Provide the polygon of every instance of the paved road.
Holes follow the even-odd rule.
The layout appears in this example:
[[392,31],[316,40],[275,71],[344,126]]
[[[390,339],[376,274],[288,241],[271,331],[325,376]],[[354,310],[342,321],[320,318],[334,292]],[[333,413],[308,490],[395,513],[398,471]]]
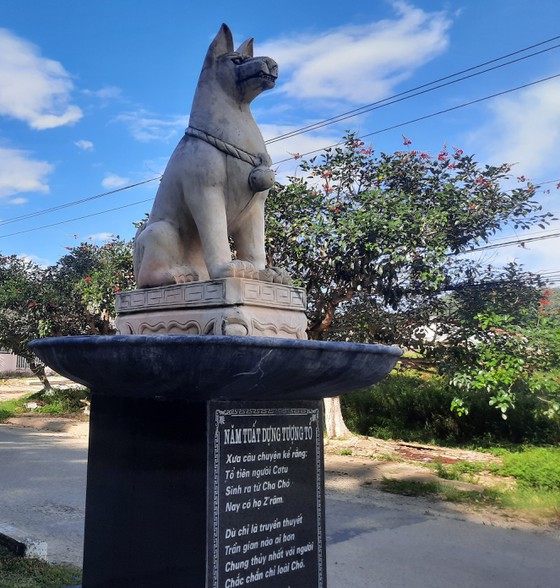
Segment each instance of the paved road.
[[0,425],[0,524],[12,525],[34,539],[48,542],[48,558],[53,561],[64,561],[81,564],[83,545],[83,522],[85,506],[85,494],[87,459],[87,439],[70,437],[62,434],[40,432],[33,430]]
[[[458,519],[456,515],[422,507],[422,503],[394,496],[371,500],[328,491],[326,504],[328,581],[330,588],[554,588],[560,585],[560,541],[550,536],[483,525]],[[17,527],[37,539],[47,541],[50,560],[81,564],[87,440],[0,425],[0,522]]]

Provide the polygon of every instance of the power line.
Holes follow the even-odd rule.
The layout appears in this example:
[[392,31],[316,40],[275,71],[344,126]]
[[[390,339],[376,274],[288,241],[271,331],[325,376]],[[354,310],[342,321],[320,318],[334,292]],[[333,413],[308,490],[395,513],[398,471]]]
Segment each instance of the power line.
[[54,212],[90,201],[94,200],[123,191],[158,180],[161,176],[146,180],[109,191],[100,194],[85,198],[42,210],[0,221],[0,226],[10,224],[49,213]]
[[0,239],[32,232],[76,221],[81,220],[92,217],[101,215],[137,205],[142,203],[149,202],[153,200],[153,198],[150,198],[143,200],[106,210],[66,220],[21,231],[9,234],[0,235]]
[[[356,137],[362,139],[379,134],[431,118],[467,107],[479,103],[526,88],[560,77],[560,73],[550,76],[525,84],[496,93],[442,110],[394,125],[369,133]],[[301,154],[300,157],[306,157],[315,153],[340,145],[342,142],[325,147],[320,148]],[[293,156],[276,162],[275,165],[293,160]]]
[[[560,45],[555,45],[539,51],[462,78],[419,92],[418,91],[480,68],[520,54],[559,39],[559,35],[507,54],[415,87],[389,97],[327,119],[317,122],[269,139],[266,143],[270,144],[332,124],[375,109],[390,105],[451,84],[527,59],[559,47]],[[1,226],[25,220],[74,206],[110,195],[158,180],[162,177],[158,176],[147,180],[96,195],[38,211],[0,221]],[[365,136],[380,133],[395,127],[390,127]],[[292,159],[288,158],[275,163],[275,165]],[[322,148],[303,155],[308,155],[326,148]],[[402,124],[410,124],[414,120]]]
[[[458,105],[401,123],[362,135],[358,138],[361,139],[385,132],[450,112],[523,89],[560,77],[560,73],[541,79]],[[25,220],[74,206],[148,183],[159,180],[161,176],[156,177],[100,194],[28,214],[1,221],[0,226]],[[64,221],[0,236],[2,238],[18,235],[53,226],[102,214],[151,200],[147,199],[136,203]],[[316,149],[300,155],[301,158],[341,144],[340,142],[333,145]],[[291,157],[272,163],[276,165],[294,159]],[[555,180],[542,183],[552,183],[557,181]],[[473,249],[469,251],[477,251],[481,249]],[[560,36],[552,39],[560,38]]]
[[489,249],[496,249],[506,247],[513,245],[521,245],[526,243],[544,240],[554,238],[560,237],[560,232],[543,235],[539,235],[531,237],[526,237],[524,238],[520,237],[513,240],[507,241],[502,243],[492,244],[470,249],[461,253],[465,253],[476,252]]
[[469,74],[454,80],[439,84],[438,83],[479,68],[483,66],[506,58],[509,56],[528,50],[529,48],[524,49],[509,55],[498,58],[493,60],[444,77],[434,81],[416,87],[347,112],[306,126],[286,133],[265,141],[268,145],[279,141],[322,128],[326,126],[352,118],[371,111],[380,109],[427,93],[487,73],[530,58],[560,47],[560,44],[539,51],[483,70],[478,72]]

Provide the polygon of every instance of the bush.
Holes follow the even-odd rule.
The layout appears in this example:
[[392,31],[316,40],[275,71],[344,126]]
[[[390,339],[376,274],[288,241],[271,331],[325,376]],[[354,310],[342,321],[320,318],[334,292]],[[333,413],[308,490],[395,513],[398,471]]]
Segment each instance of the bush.
[[[82,412],[89,400],[90,396],[89,390],[82,388],[68,388],[64,389],[54,389],[48,392],[42,391],[14,400],[0,402],[0,423],[16,415],[26,412],[53,414],[60,416],[69,415],[74,415]],[[28,408],[33,403],[34,408]]]
[[81,401],[89,401],[89,391],[84,388],[66,388],[62,389],[54,389],[50,392],[41,391],[28,397],[27,402],[32,401],[36,401],[39,405],[34,412],[52,414],[69,414],[79,412],[84,409],[85,404]]
[[446,444],[475,444],[481,446],[508,443],[548,444],[558,442],[558,425],[542,414],[543,407],[539,400],[527,390],[520,387],[516,390],[516,407],[508,412],[508,420],[503,420],[500,412],[488,405],[488,399],[474,394],[468,398],[469,413],[460,417],[449,409],[456,393],[438,376],[421,376],[413,372],[391,374],[374,387],[344,396],[341,400],[343,414],[348,427],[355,433],[380,438]]
[[522,452],[509,454],[503,457],[503,463],[499,471],[500,474],[515,477],[519,484],[523,486],[546,491],[560,491],[560,449],[556,448],[533,448]]

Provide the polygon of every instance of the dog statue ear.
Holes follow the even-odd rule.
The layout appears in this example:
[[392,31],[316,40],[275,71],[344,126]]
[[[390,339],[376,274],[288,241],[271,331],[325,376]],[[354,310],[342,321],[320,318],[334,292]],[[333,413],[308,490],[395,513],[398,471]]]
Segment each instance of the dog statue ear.
[[254,56],[253,49],[253,38],[250,38],[241,44],[237,50],[237,53],[251,58]]
[[222,24],[220,30],[210,45],[206,55],[204,66],[210,66],[213,61],[220,56],[232,52],[234,49],[232,32],[226,24]]

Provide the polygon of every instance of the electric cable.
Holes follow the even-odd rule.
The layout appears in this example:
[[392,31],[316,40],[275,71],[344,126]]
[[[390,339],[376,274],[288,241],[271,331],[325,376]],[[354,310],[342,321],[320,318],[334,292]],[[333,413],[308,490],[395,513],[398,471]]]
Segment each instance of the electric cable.
[[[560,77],[560,73],[558,73],[535,81],[512,88],[499,92],[477,99],[458,105],[416,118],[372,132],[355,137],[359,140],[389,131],[411,124],[425,120],[479,103],[520,90]],[[315,153],[341,145],[344,141],[340,141],[327,147],[322,147],[299,155],[300,158],[306,157]],[[278,165],[285,162],[293,160],[294,156],[280,160],[273,164]]]
[[[479,72],[416,94],[412,93],[450,79],[533,49],[559,39],[559,35],[482,63],[439,78],[435,80],[404,91],[383,99],[317,122],[269,139],[265,143],[270,144],[328,125],[336,123],[380,107],[391,105],[406,98],[395,99],[411,94],[408,98],[461,81],[468,78],[536,56],[559,47],[559,44]],[[161,175],[153,178],[93,196],[46,209],[0,221],[0,226],[10,224],[84,203],[139,186],[143,184],[159,180]],[[326,149],[326,147],[306,153],[304,156]],[[293,158],[289,158],[273,163],[277,165]],[[377,134],[396,127],[373,132],[372,134]],[[410,124],[414,120],[403,124]]]
[[154,197],[124,205],[110,209],[86,215],[49,224],[9,234],[0,235],[0,239],[32,232],[76,221],[105,214],[144,203],[152,201]]
[[45,214],[50,213],[97,199],[120,192],[145,184],[152,182],[161,178],[159,175],[158,177],[149,179],[109,191],[100,194],[63,204],[53,207],[14,217],[4,220],[0,220],[0,226],[10,224]]
[[432,82],[430,82],[363,106],[347,112],[306,126],[283,134],[266,141],[266,144],[270,144],[331,125],[359,115],[383,108],[427,93],[507,66],[530,58],[560,47],[559,44],[525,56],[488,68],[481,71],[464,76],[457,79],[436,85],[439,82],[455,77],[463,73],[468,72],[493,62],[506,58],[507,56],[496,59],[481,65],[472,67],[457,73],[449,75]]

